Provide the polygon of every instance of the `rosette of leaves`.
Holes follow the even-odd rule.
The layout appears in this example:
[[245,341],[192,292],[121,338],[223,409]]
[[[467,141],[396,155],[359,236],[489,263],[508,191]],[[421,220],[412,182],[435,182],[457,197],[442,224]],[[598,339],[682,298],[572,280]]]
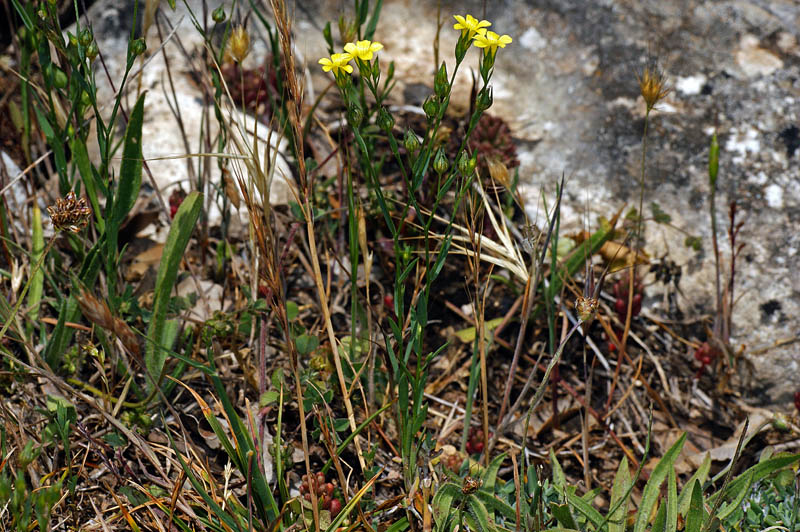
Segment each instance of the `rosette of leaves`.
[[[221,72],[234,103],[239,107],[243,107],[248,111],[271,114],[271,101],[278,92],[276,75],[274,69],[262,66],[255,68],[242,68],[238,63],[226,63],[221,68]],[[266,64],[270,64],[272,60],[268,59]]]
[[474,131],[470,137],[468,143],[470,150],[478,153],[478,168],[480,175],[487,179],[491,177],[495,183],[510,188],[510,182],[509,177],[510,171],[519,166],[516,150],[509,126],[502,118],[485,113],[481,117]]
[[496,494],[497,476],[499,468],[506,455],[502,454],[492,460],[488,467],[479,475],[467,476],[459,482],[445,482],[438,487],[432,503],[435,532],[451,532],[457,524],[460,531],[466,525],[471,530],[488,532],[496,530],[497,522],[510,524],[515,521],[515,509]]

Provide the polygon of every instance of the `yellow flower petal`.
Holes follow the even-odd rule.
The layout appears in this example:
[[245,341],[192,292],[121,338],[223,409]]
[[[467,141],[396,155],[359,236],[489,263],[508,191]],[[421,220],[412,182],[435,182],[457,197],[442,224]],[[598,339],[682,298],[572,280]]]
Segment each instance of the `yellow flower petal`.
[[353,58],[357,58],[367,62],[372,59],[374,53],[384,48],[380,42],[373,42],[366,40],[362,40],[355,43],[347,43],[344,47],[345,51],[352,55]]
[[459,15],[453,15],[457,22],[454,26],[454,29],[462,31],[462,36],[467,35],[470,39],[483,28],[490,26],[491,22],[484,20],[479,21],[471,15],[467,14],[465,18]]

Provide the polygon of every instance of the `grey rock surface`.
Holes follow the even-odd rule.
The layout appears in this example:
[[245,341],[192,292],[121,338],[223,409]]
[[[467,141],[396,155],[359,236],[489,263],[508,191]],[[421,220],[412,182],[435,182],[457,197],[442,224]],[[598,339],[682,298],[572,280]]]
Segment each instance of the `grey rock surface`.
[[[220,182],[220,171],[214,157],[187,155],[216,153],[215,138],[219,130],[212,105],[204,100],[203,90],[194,75],[203,67],[200,57],[204,44],[203,38],[192,23],[192,16],[202,17],[204,3],[200,0],[177,2],[174,12],[163,2],[156,22],[151,25],[146,35],[147,53],[135,61],[123,100],[127,108],[132,107],[139,93],[147,91],[143,131],[143,154],[153,178],[153,183],[144,175],[144,186],[156,185],[165,200],[176,186],[185,191],[193,190],[200,176],[214,183]],[[125,69],[127,44],[131,27],[141,28],[141,17],[134,23],[134,2],[120,2],[113,0],[99,0],[92,5],[87,13],[105,63],[95,62],[98,87],[98,104],[109,115]],[[247,146],[253,147],[253,133],[257,131],[252,116],[245,116],[239,111],[228,106],[223,111],[235,136]],[[291,171],[283,157],[279,156],[276,161],[277,169],[270,194],[270,203],[286,204],[292,196],[290,188]],[[218,224],[221,219],[220,199],[208,194],[206,204],[210,225]],[[254,39],[245,66],[258,65],[264,58],[266,48],[264,43]],[[261,122],[257,127],[259,151],[267,145],[269,127]],[[234,159],[231,163],[232,172],[247,175],[243,165]],[[273,147],[280,146],[274,136],[269,139]],[[227,152],[235,152],[234,142],[230,141]],[[99,153],[90,152],[90,156],[99,161]],[[230,2],[224,2],[225,8],[230,13]]]

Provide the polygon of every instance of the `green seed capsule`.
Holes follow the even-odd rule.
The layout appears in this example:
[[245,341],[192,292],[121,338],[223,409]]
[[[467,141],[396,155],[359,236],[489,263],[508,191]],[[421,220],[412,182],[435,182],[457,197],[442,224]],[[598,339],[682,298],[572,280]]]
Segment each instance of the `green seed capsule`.
[[385,107],[381,107],[378,112],[377,123],[380,128],[387,133],[391,131],[393,127],[395,122],[394,118]]
[[219,7],[213,10],[212,15],[212,20],[218,24],[222,22],[226,19],[226,14],[221,4]]
[[418,137],[411,130],[407,130],[405,134],[404,141],[404,146],[409,153],[415,152],[420,147],[420,143]]
[[449,163],[445,154],[443,148],[439,148],[433,162],[433,170],[439,174],[443,174],[448,169]]
[[57,67],[53,67],[53,84],[56,88],[61,89],[66,88],[68,81],[67,76],[64,71]]
[[88,28],[84,28],[80,33],[78,39],[82,46],[87,47],[91,44],[93,40],[93,36],[91,30]]

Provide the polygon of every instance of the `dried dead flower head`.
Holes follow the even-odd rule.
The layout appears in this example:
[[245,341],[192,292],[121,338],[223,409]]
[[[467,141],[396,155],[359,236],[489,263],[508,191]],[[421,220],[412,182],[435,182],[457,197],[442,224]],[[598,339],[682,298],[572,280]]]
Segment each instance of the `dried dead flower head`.
[[583,296],[579,296],[576,301],[575,306],[577,314],[580,320],[585,323],[591,323],[595,317],[599,306],[599,300],[590,296],[585,297]]
[[250,39],[246,29],[242,26],[237,26],[232,32],[230,39],[230,52],[233,57],[238,63],[242,63],[248,54],[250,46]]
[[54,206],[48,206],[47,210],[56,231],[68,231],[73,233],[77,233],[88,225],[92,210],[88,206],[85,198],[76,198],[74,192],[70,191],[65,198],[57,198]]
[[647,112],[651,111],[657,103],[665,97],[671,90],[666,85],[666,76],[655,60],[649,60],[647,64],[641,73],[636,75],[640,88],[640,92],[647,106]]
[[462,494],[467,495],[472,494],[482,487],[482,479],[470,476],[467,476],[464,480],[462,488]]

